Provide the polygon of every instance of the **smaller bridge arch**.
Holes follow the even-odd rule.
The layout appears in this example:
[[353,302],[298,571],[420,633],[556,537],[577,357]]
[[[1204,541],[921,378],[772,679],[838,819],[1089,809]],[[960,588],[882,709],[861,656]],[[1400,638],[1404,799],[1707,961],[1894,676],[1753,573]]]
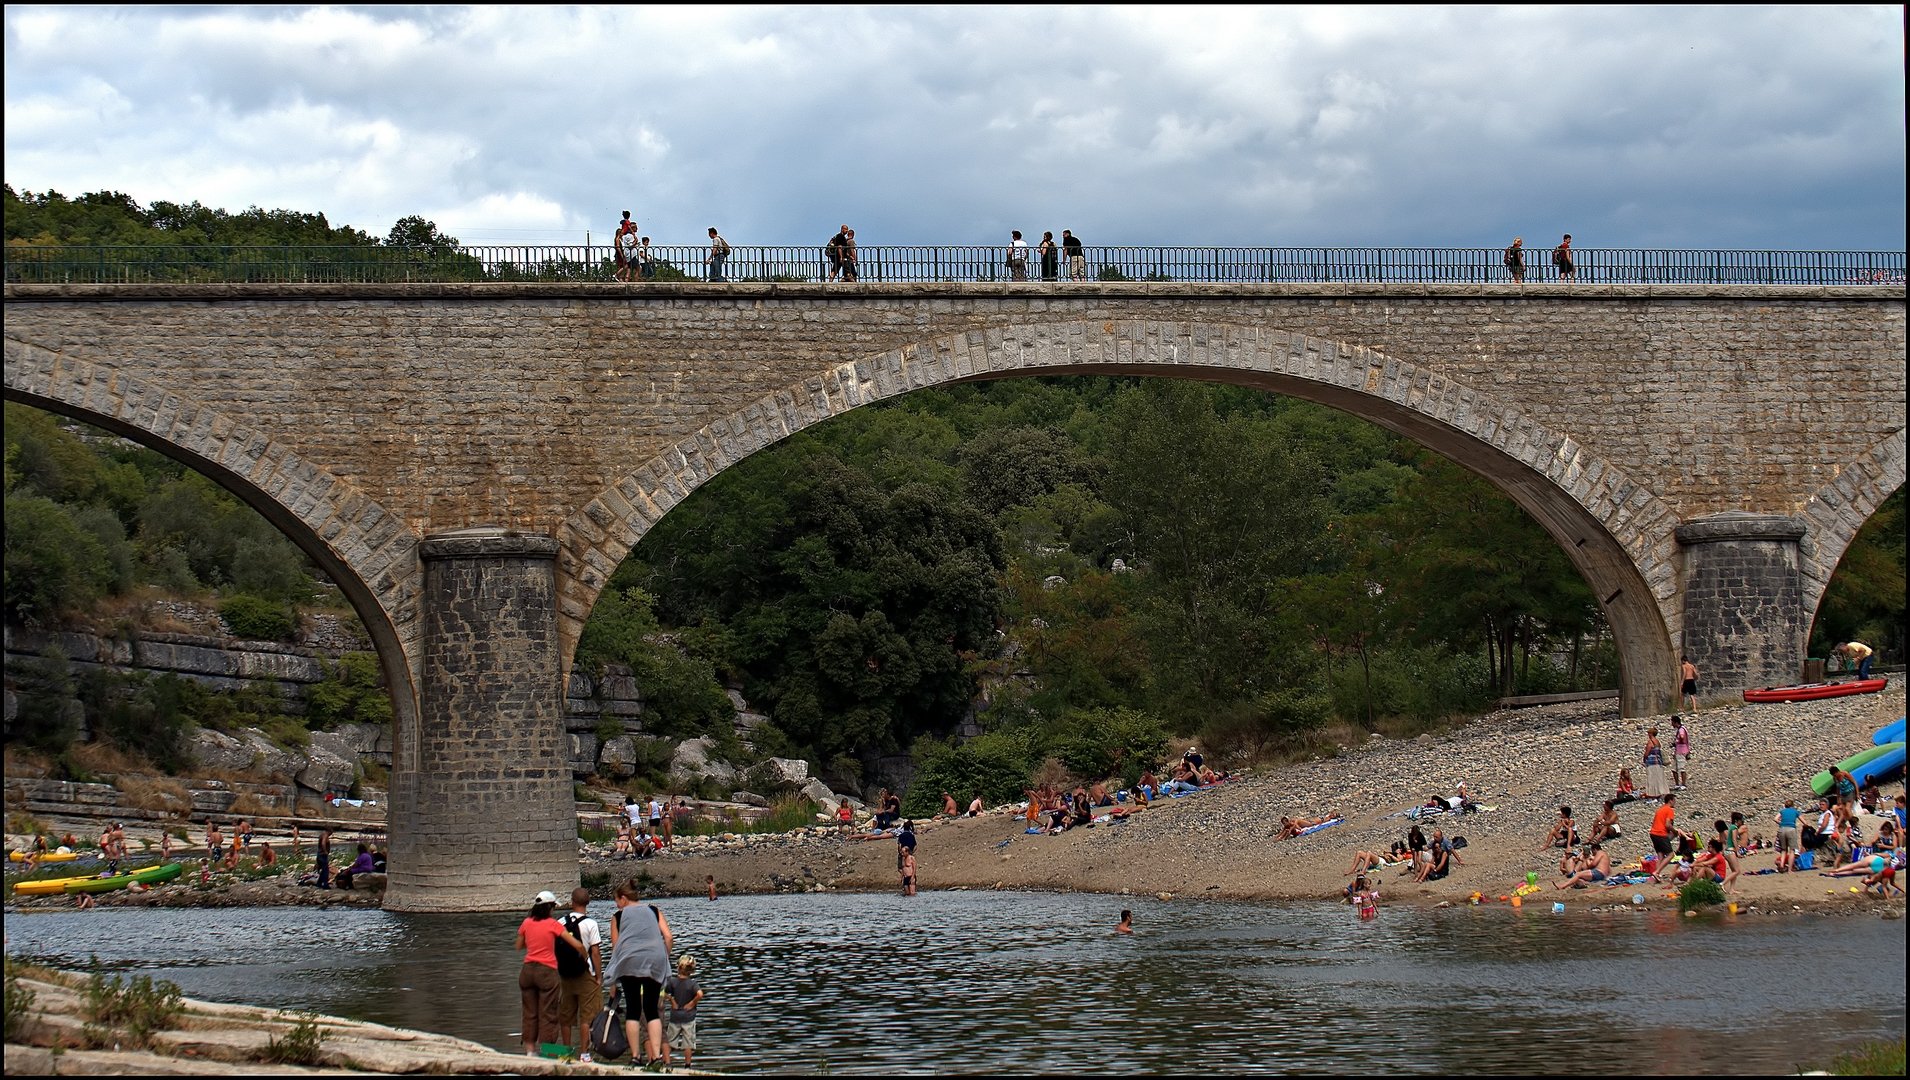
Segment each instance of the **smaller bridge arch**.
[[1808,527],[1800,547],[1804,626],[1811,627],[1830,581],[1856,535],[1887,499],[1904,485],[1906,478],[1906,429],[1899,429],[1843,468],[1807,500],[1801,514]]
[[415,742],[417,709],[415,657],[419,618],[418,538],[402,521],[356,488],[266,435],[150,378],[126,375],[108,367],[7,340],[5,399],[79,420],[140,443],[208,477],[260,513],[315,562],[338,585],[370,633],[392,697],[399,754]]
[[1620,647],[1624,712],[1633,716],[1657,710],[1675,685],[1678,574],[1670,527],[1676,517],[1647,488],[1570,437],[1553,431],[1480,389],[1363,347],[1257,326],[1137,319],[1034,322],[942,336],[816,371],[711,423],[646,461],[592,498],[559,527],[559,631],[566,670],[592,606],[617,565],[663,514],[733,463],[803,428],[857,407],[926,387],[999,378],[1071,374],[1149,375],[1226,382],[1317,402],[1380,424],[1478,473],[1514,500],[1555,539],[1593,590]]

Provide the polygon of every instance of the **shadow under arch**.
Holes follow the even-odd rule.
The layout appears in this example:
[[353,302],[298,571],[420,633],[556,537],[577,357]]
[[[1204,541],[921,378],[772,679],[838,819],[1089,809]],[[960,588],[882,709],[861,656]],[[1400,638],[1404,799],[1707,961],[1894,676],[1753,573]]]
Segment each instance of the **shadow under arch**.
[[1817,613],[1831,580],[1857,534],[1891,495],[1904,486],[1906,479],[1906,429],[1899,429],[1844,466],[1808,499],[1801,514],[1806,522],[1806,535],[1800,543],[1803,613],[1803,624],[1808,632],[1815,624]]
[[1621,709],[1629,717],[1662,711],[1676,685],[1676,659],[1670,628],[1677,625],[1678,583],[1669,544],[1675,516],[1649,489],[1563,433],[1556,433],[1478,389],[1373,350],[1262,327],[1138,319],[1021,324],[949,335],[819,370],[707,426],[651,458],[589,501],[558,528],[560,656],[567,672],[586,618],[614,569],[661,516],[724,469],[776,441],[842,412],[917,389],[998,378],[1084,374],[1144,375],[1221,382],[1287,395],[1344,411],[1403,435],[1484,477],[1531,515],[1560,546],[1591,588],[1615,636],[1621,667]]
[[419,634],[417,537],[403,522],[363,493],[263,434],[187,397],[145,379],[124,376],[105,365],[79,360],[8,340],[4,399],[83,422],[133,440],[203,475],[254,509],[316,563],[340,588],[369,633],[392,699],[398,755],[416,745],[418,708],[412,644]]

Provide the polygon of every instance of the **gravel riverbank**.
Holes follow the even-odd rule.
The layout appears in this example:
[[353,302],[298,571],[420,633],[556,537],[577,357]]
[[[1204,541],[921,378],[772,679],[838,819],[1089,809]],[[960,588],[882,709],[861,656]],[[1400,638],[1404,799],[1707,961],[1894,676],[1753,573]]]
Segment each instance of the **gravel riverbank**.
[[[1538,850],[1562,803],[1572,805],[1583,828],[1613,793],[1620,766],[1638,767],[1647,726],[1669,733],[1669,718],[1621,719],[1613,702],[1599,701],[1489,713],[1447,733],[1404,740],[1375,739],[1332,758],[1266,769],[1193,796],[1157,804],[1119,824],[1072,831],[1059,836],[1026,835],[1021,818],[1000,812],[973,819],[918,822],[920,887],[1068,890],[1249,900],[1337,898],[1354,851],[1388,847],[1411,823],[1393,814],[1463,782],[1489,812],[1439,820],[1449,833],[1467,837],[1463,863],[1446,880],[1419,886],[1384,872],[1386,901],[1461,902],[1471,893],[1507,894],[1533,869],[1549,884],[1558,855]],[[1873,730],[1905,713],[1901,685],[1879,694],[1796,704],[1731,705],[1703,710],[1687,721],[1694,739],[1688,789],[1680,794],[1680,823],[1707,838],[1714,819],[1743,811],[1752,831],[1774,839],[1773,818],[1787,797],[1808,808],[1810,775],[1870,744]],[[820,829],[799,834],[680,845],[676,852],[641,862],[614,861],[586,852],[585,869],[614,878],[646,873],[663,892],[694,894],[714,875],[720,892],[896,888],[894,841],[859,842]],[[1902,912],[1902,902],[1859,898],[1848,891],[1854,881],[1811,874],[1754,875],[1774,862],[1771,853],[1748,856],[1737,899],[1764,912],[1825,905]],[[1633,863],[1649,850],[1648,829],[1655,802],[1621,804],[1622,839],[1611,846],[1615,864]],[[1628,887],[1545,894],[1575,905],[1626,903],[1635,891],[1662,903],[1666,890]],[[1346,821],[1303,838],[1275,840],[1283,815],[1323,816],[1335,811]]]

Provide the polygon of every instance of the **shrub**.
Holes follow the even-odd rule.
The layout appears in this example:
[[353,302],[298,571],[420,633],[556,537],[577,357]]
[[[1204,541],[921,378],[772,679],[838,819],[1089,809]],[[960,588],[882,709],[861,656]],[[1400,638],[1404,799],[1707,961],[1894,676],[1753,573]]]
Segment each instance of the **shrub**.
[[293,636],[297,625],[294,611],[289,605],[247,593],[238,593],[219,603],[219,614],[234,637],[251,640],[274,641],[287,640]]
[[155,984],[149,975],[124,979],[115,975],[110,981],[96,973],[90,977],[83,996],[88,1035],[99,1046],[123,1040],[141,1048],[148,1046],[154,1033],[169,1028],[184,1011],[181,989],[175,984],[164,979]]
[[308,689],[306,700],[306,725],[313,730],[327,730],[340,723],[354,722],[376,724],[388,723],[392,718],[390,698],[383,684],[382,673],[375,654],[362,652],[345,653],[335,664],[324,665],[325,678]]
[[9,1043],[17,1041],[23,1033],[25,1019],[37,995],[30,988],[22,984],[14,962],[10,957],[5,961],[4,984],[4,1040]]
[[959,743],[949,743],[927,737],[918,740],[914,748],[917,770],[903,801],[902,812],[911,817],[928,817],[941,810],[941,792],[954,793],[962,806],[979,794],[989,806],[1019,798],[1026,786],[1033,757],[1026,731],[988,733]]
[[276,1064],[303,1065],[315,1065],[320,1063],[323,1036],[318,1026],[316,1014],[301,1014],[282,1039],[269,1037],[264,1053],[265,1061]]
[[1727,900],[1721,887],[1716,881],[1705,878],[1697,878],[1688,882],[1679,889],[1678,902],[1681,911],[1688,911],[1703,906],[1722,904]]

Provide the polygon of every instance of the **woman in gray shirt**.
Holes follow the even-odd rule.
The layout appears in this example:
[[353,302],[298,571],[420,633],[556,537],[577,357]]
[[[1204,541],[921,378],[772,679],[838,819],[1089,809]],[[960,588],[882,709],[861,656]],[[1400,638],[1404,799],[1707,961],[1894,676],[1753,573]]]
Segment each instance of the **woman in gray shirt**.
[[[612,922],[613,951],[607,975],[616,981],[626,1001],[626,1033],[634,1060],[640,1046],[645,1046],[644,1063],[663,1057],[663,1035],[659,1002],[663,981],[671,975],[669,955],[674,939],[666,918],[655,905],[641,904],[641,892],[635,880],[625,880],[615,891],[616,910]],[[639,1040],[640,1025],[647,1036],[647,1045]]]

